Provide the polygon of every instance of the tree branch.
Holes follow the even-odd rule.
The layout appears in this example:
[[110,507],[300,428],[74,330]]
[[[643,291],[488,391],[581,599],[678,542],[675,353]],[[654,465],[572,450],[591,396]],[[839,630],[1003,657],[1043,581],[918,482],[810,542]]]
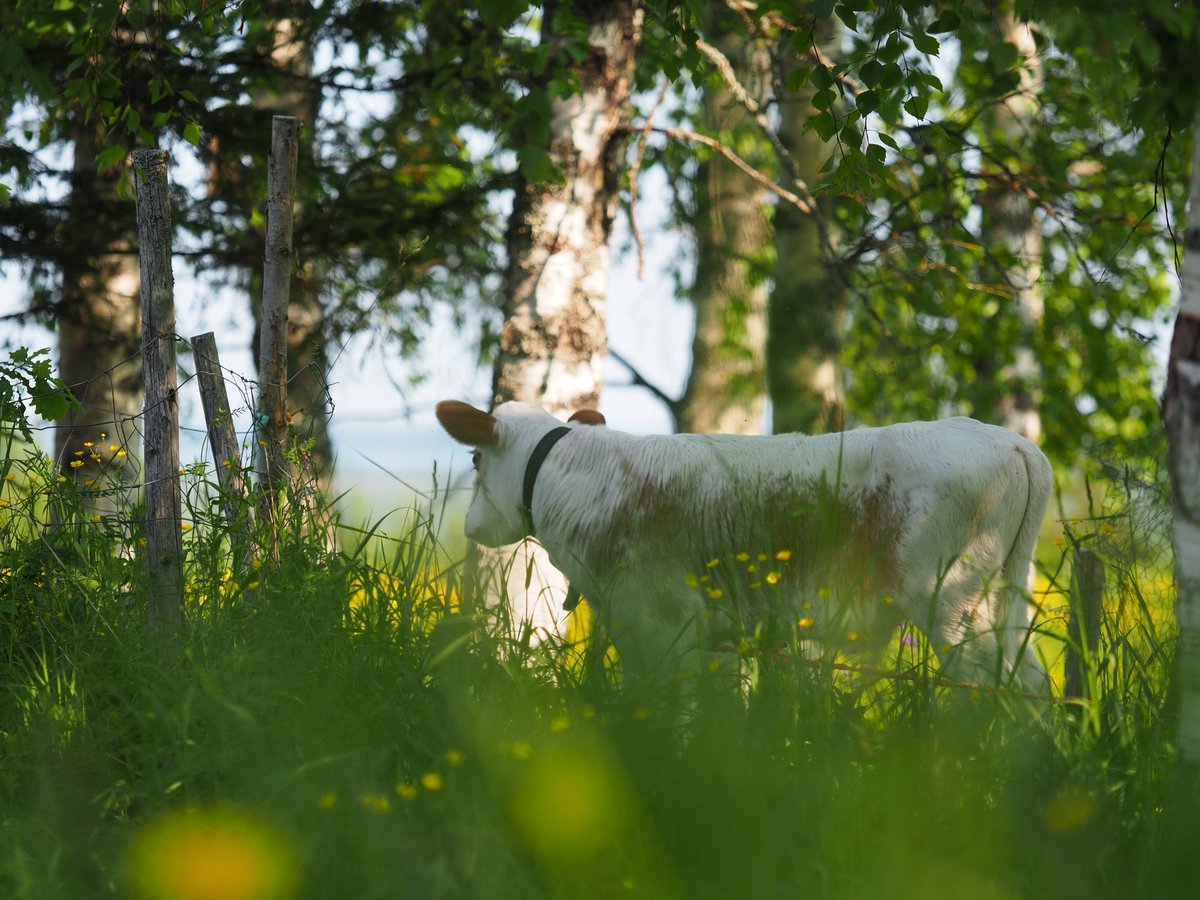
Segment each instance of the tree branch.
[[630,373],[632,386],[645,388],[657,399],[665,405],[671,417],[673,431],[678,431],[679,416],[681,401],[671,397],[660,388],[646,379],[639,370],[617,351],[610,346],[607,353]]

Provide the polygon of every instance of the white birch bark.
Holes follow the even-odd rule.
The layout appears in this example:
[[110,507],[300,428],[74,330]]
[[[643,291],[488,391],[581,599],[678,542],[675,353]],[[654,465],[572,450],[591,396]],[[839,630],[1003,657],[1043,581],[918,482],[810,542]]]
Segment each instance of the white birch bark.
[[[1014,388],[1001,399],[999,409],[1005,426],[1036,443],[1040,443],[1042,428],[1036,386],[1041,371],[1031,341],[1044,316],[1042,281],[1044,243],[1041,217],[1021,184],[1010,184],[1000,190],[988,206],[990,237],[1011,254],[1015,262],[1007,267],[1004,274],[1012,293],[1021,327],[1021,341],[1015,351],[1013,360],[1003,373]],[[1011,9],[1006,9],[998,22],[1002,39],[1016,47],[1021,63],[1020,90],[1003,99],[996,111],[996,127],[1007,147],[1019,147],[1027,140],[1030,132],[1038,127],[1039,93],[1043,78],[1041,61],[1032,28],[1028,22],[1018,21]]]
[[[769,213],[771,194],[758,182],[716,154],[702,165],[697,184],[698,206],[695,229],[697,261],[695,281],[689,293],[695,312],[692,364],[686,389],[678,410],[680,430],[699,433],[762,434],[766,404],[766,363],[768,284],[763,272],[756,272],[773,237]],[[751,114],[739,94],[762,107],[767,92],[771,61],[767,46],[753,36],[729,31],[713,39],[717,45],[708,51],[724,60],[721,86],[709,85],[704,94],[704,120],[712,135],[738,150],[749,162],[764,166],[771,151],[765,137],[755,132]],[[757,159],[746,154],[754,141],[761,147]]]
[[[552,99],[549,156],[563,177],[559,183],[519,183],[508,231],[509,257],[505,317],[494,376],[494,402],[516,399],[539,404],[564,420],[577,408],[598,406],[602,383],[602,364],[607,342],[605,307],[609,266],[608,241],[619,198],[618,188],[636,50],[643,12],[634,0],[606,3],[578,3],[573,12],[587,21],[588,49],[584,59],[573,64],[580,90],[569,96]],[[565,634],[566,580],[549,563],[539,545],[531,544],[484,554],[483,569],[491,573],[491,596],[504,591],[514,624],[533,628],[535,638]],[[563,39],[555,33],[556,5],[546,4],[542,38],[550,47],[562,47]]]
[[1193,126],[1193,154],[1187,227],[1185,231],[1181,284],[1181,300],[1171,347],[1163,406],[1164,421],[1169,440],[1175,526],[1175,542],[1178,591],[1176,605],[1179,634],[1176,675],[1180,708],[1179,745],[1182,760],[1192,767],[1200,767],[1200,112]]

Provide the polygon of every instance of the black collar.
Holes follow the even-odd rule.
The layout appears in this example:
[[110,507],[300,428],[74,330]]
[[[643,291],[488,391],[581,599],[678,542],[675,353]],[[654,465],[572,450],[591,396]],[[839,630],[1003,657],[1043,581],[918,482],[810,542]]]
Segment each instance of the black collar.
[[567,434],[571,432],[571,428],[564,426],[559,426],[546,434],[536,446],[527,464],[524,478],[522,500],[522,509],[530,535],[534,534],[532,514],[532,504],[533,492],[537,477],[541,467],[553,446]]

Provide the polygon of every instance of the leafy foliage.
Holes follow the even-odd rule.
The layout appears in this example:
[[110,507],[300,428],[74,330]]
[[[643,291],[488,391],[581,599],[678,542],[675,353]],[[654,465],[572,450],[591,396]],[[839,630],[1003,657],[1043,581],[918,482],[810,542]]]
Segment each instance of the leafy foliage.
[[10,439],[15,431],[29,444],[34,440],[25,404],[30,404],[36,414],[51,421],[60,419],[79,407],[79,402],[54,374],[47,348],[31,351],[23,347],[13,349],[7,360],[0,360],[0,433],[9,432]]
[[673,686],[639,691],[617,688],[604,671],[573,664],[574,647],[536,646],[501,616],[467,613],[425,510],[389,537],[372,527],[342,531],[343,549],[305,527],[284,528],[277,563],[240,564],[244,518],[224,520],[224,503],[198,465],[187,470],[186,626],[172,643],[144,630],[145,574],[133,516],[115,515],[98,522],[72,513],[67,491],[63,529],[16,527],[36,517],[58,473],[37,455],[16,461],[23,481],[5,486],[0,567],[0,885],[8,897],[119,896],[197,898],[219,872],[224,890],[249,896],[354,897],[415,892],[423,896],[554,897],[725,897],[742,893],[913,897],[983,886],[994,893],[1051,898],[1070,891],[1108,896],[1168,895],[1194,883],[1195,785],[1171,780],[1171,728],[1163,713],[1170,640],[1153,616],[1132,624],[1115,610],[1093,680],[1104,693],[1084,711],[1013,694],[951,689],[930,678],[931,648],[902,638],[881,666],[853,666],[833,655],[814,663],[758,645],[752,628],[734,652],[747,677],[743,694],[702,676],[683,706]]

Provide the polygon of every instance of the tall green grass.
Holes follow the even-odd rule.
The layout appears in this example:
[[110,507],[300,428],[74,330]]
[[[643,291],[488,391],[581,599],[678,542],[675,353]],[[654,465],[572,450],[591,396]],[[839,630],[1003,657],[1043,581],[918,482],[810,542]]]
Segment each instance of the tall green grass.
[[[401,531],[346,527],[331,511],[289,519],[275,551],[262,534],[236,540],[203,473],[187,474],[186,625],[176,636],[149,633],[135,509],[104,513],[98,521],[34,454],[6,486],[0,524],[0,896],[12,898],[521,898],[558,897],[1101,898],[1193,896],[1200,870],[1200,796],[1176,766],[1168,685],[1172,637],[1123,600],[1111,612],[1093,680],[1101,694],[1087,706],[942,685],[921,641],[897,642],[894,653],[861,671],[745,651],[751,686],[739,694],[702,676],[681,701],[670,688],[623,690],[603,666],[579,668],[569,648],[531,647],[511,624],[460,593],[456,568],[436,539],[439,509],[414,510]],[[46,489],[66,498],[63,525],[44,528]],[[1122,592],[1141,590],[1118,572]]]

